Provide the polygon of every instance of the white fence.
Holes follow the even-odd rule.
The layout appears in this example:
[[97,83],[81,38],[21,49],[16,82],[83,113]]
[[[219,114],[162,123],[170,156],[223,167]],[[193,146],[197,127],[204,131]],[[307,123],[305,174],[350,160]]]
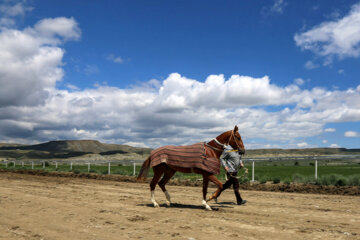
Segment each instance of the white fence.
[[[58,160],[56,161],[50,160],[26,161],[18,160],[12,161],[3,161],[2,164],[5,164],[5,167],[8,168],[9,163],[13,163],[13,168],[20,165],[23,167],[26,165],[30,165],[33,170],[35,165],[40,166],[45,169],[47,164],[51,165],[55,165],[56,169],[60,165],[68,165],[69,170],[73,170],[73,164],[78,165],[87,165],[88,172],[92,171],[91,170],[91,166],[101,166],[107,165],[108,167],[107,174],[111,175],[111,167],[115,165],[133,166],[133,175],[136,175],[136,165],[142,165],[143,160],[136,160],[126,161],[122,160],[110,161],[93,161],[91,162],[84,160],[71,161],[67,160]],[[337,161],[348,161],[359,160],[360,164],[360,155],[330,155],[326,156],[312,156],[290,157],[280,157],[258,158],[243,158],[243,161],[252,163],[252,180],[250,181],[255,181],[255,169],[256,171],[255,162],[274,161],[310,161],[314,163],[314,178],[317,179],[318,177],[318,161],[322,160]]]
[[259,158],[245,158],[241,159],[244,161],[248,161],[252,162],[252,180],[250,181],[254,182],[255,180],[255,162],[272,161],[313,161],[314,163],[314,175],[315,181],[318,177],[318,160],[341,161],[359,160],[360,159],[360,155],[330,155],[326,156],[311,156],[291,157],[279,157]]
[[133,174],[135,177],[136,173],[136,166],[141,164],[144,162],[141,160],[136,160],[128,161],[124,160],[110,161],[92,161],[92,162],[80,160],[75,161],[61,160],[57,161],[49,160],[40,160],[34,161],[30,160],[26,161],[18,160],[14,160],[12,161],[4,161],[1,163],[5,165],[5,168],[10,168],[9,164],[13,164],[11,168],[15,169],[16,167],[21,165],[21,167],[29,166],[30,165],[32,170],[35,169],[35,166],[41,166],[44,170],[47,166],[51,165],[55,166],[56,170],[61,164],[61,166],[68,165],[68,168],[70,171],[73,170],[73,165],[75,165],[80,166],[78,165],[86,166],[87,164],[87,171],[90,172],[91,170],[91,166],[105,166],[105,164],[108,168],[107,173],[109,176],[111,173],[111,167],[115,165],[128,166],[133,166]]

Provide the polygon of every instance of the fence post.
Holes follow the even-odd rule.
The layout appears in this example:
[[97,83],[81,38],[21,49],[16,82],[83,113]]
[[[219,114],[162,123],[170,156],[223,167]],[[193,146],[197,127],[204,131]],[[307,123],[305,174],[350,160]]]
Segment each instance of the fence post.
[[8,168],[8,162],[6,162],[5,166],[6,164],[6,168]]
[[88,174],[90,171],[90,163],[88,163]]
[[70,162],[70,170],[72,170],[72,162]]
[[34,168],[34,162],[32,162],[32,171]]
[[45,169],[45,161],[43,161],[43,169]]
[[14,163],[14,169],[16,166],[16,162],[14,160],[13,165]]
[[315,179],[316,181],[318,176],[317,172],[318,164],[316,156],[315,159]]
[[133,175],[136,176],[136,164],[137,163],[133,162]]
[[24,167],[24,162],[22,160],[22,167]]
[[109,161],[108,166],[108,175],[110,175],[111,167],[111,163]]
[[58,163],[56,162],[55,161],[56,169],[58,169]]
[[255,162],[253,159],[252,164],[252,182],[254,182],[254,178],[255,172],[254,170],[255,166]]

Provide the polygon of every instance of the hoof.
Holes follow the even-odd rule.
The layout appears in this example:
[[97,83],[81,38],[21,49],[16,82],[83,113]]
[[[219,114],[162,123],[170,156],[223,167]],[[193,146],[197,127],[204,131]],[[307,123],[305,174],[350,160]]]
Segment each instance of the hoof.
[[153,202],[154,207],[157,208],[159,207],[159,204],[157,202]]
[[202,202],[202,204],[205,208],[206,210],[211,211],[212,209],[207,203],[204,199]]
[[171,202],[170,201],[166,201],[167,206],[170,207],[171,206]]

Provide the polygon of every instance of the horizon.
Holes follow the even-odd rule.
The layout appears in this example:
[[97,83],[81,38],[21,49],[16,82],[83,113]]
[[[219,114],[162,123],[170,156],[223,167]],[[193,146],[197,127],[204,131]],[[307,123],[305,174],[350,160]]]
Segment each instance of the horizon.
[[[118,145],[115,143],[105,143],[98,140],[90,139],[66,139],[68,140],[62,139],[63,140],[59,139],[60,140],[50,140],[45,142],[41,142],[33,144],[23,144],[12,142],[10,143],[0,142],[0,144],[16,144],[28,146],[35,145],[45,144],[51,142],[57,142],[76,141],[96,141],[102,144],[113,144]],[[360,148],[344,148],[338,147],[340,148],[328,147],[311,147],[307,148],[261,148],[247,149],[250,150],[298,150],[317,149],[339,149],[356,150],[360,150]],[[138,147],[125,144],[118,144],[121,145],[126,145],[131,147],[140,148],[149,148],[147,147]],[[155,148],[151,148],[149,149],[153,149]]]
[[237,125],[246,149],[360,148],[360,1],[291,1],[285,0],[263,1],[153,1],[100,1],[88,2],[63,0],[45,1],[7,0],[0,3],[0,143],[34,144],[62,139],[80,140],[85,138],[105,143],[154,148],[165,145],[187,145],[202,141],[208,141]]

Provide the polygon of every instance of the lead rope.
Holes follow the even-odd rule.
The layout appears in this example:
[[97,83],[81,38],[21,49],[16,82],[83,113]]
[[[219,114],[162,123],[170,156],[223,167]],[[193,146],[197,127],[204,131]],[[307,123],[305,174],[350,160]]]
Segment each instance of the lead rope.
[[[248,176],[248,168],[245,168],[244,166],[244,170],[245,170],[243,174],[240,176],[232,176],[230,173],[230,176],[231,178],[235,178],[239,180],[239,179],[243,178],[247,178]],[[226,173],[225,175],[225,180],[227,181],[228,180],[227,175]]]

